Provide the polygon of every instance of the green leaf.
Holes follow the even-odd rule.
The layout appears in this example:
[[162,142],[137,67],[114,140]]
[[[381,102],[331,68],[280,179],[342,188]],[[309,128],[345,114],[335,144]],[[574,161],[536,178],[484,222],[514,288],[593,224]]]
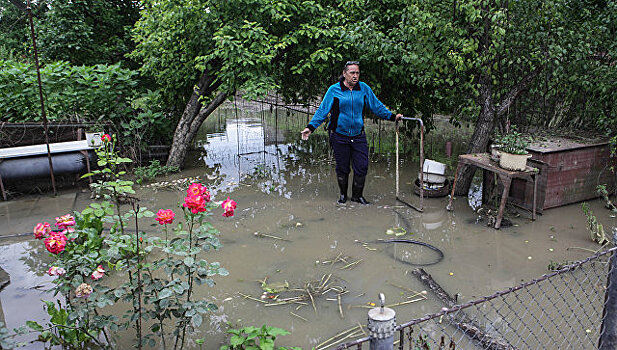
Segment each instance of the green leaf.
[[26,325],[33,330],[38,331],[42,331],[43,329],[43,327],[36,322],[34,321],[26,321]]
[[197,328],[202,324],[203,320],[202,316],[198,313],[197,312],[194,316],[193,314],[192,321],[193,325]]
[[233,347],[237,347],[245,343],[245,338],[240,336],[234,335],[230,338],[230,345]]
[[168,298],[172,296],[173,294],[172,290],[166,288],[160,291],[158,298],[159,300],[162,299]]

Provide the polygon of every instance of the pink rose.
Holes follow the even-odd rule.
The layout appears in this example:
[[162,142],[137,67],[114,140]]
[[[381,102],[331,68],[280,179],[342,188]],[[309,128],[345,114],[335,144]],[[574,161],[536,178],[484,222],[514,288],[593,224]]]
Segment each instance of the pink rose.
[[205,199],[201,196],[189,196],[185,197],[185,202],[182,206],[189,208],[193,214],[206,211],[205,204]]
[[61,276],[65,274],[66,272],[67,271],[63,268],[55,266],[51,266],[48,271],[48,275],[53,276]]
[[102,267],[102,265],[98,265],[97,269],[92,272],[91,277],[92,280],[97,280],[103,277],[105,273],[105,271]]
[[43,222],[45,223],[38,223],[34,228],[33,232],[35,236],[36,239],[43,239],[43,238],[51,233],[51,227],[49,223],[47,222]]
[[175,213],[170,209],[165,210],[161,209],[157,212],[156,219],[161,225],[166,224],[172,224],[175,216]]
[[105,143],[111,142],[111,136],[109,134],[105,134],[101,136],[101,141]]
[[230,217],[234,215],[234,211],[236,208],[237,203],[233,200],[232,200],[228,197],[221,205],[225,212],[223,214],[224,217]]
[[52,232],[49,237],[45,238],[45,245],[48,251],[54,254],[59,254],[65,249],[67,237],[63,233],[59,232]]
[[68,214],[65,215],[60,217],[56,217],[56,224],[55,224],[59,229],[63,230],[75,225],[75,219],[72,215]]
[[187,191],[187,195],[190,196],[199,196],[207,192],[207,188],[206,187],[199,183],[193,183],[188,187]]

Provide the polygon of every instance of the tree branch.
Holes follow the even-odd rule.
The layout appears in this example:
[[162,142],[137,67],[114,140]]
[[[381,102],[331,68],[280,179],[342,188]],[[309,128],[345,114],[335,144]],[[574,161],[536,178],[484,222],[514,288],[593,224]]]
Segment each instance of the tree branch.
[[542,69],[542,66],[538,66],[531,72],[524,77],[508,92],[499,105],[496,109],[496,113],[497,117],[501,117],[505,113],[515,100],[521,92],[527,89],[529,85],[538,75]]

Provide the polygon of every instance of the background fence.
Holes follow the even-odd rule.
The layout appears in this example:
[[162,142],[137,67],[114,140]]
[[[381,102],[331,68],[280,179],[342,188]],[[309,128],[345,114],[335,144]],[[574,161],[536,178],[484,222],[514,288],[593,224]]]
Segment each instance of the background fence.
[[[422,280],[445,305],[442,311],[399,325],[395,329],[394,348],[403,349],[583,349],[610,348],[606,342],[599,346],[605,312],[605,298],[611,266],[610,258],[617,249],[612,248],[575,263],[564,266],[556,271],[504,291],[463,304],[459,305],[420,268],[412,272]],[[370,336],[340,345],[336,349],[368,347]],[[611,300],[607,305],[614,305],[616,300]],[[609,315],[616,313],[611,310],[605,313]],[[614,324],[606,329],[615,329]]]

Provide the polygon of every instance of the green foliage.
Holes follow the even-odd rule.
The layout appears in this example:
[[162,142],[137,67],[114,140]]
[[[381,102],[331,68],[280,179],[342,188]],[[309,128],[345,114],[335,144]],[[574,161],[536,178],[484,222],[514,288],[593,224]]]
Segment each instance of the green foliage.
[[10,330],[6,328],[4,322],[0,322],[0,348],[3,349],[12,349],[16,347],[16,343],[13,338],[15,334],[11,334]]
[[572,264],[572,262],[565,260],[563,262],[559,263],[551,260],[547,267],[547,270],[552,271],[557,271],[563,268],[568,265]]
[[598,222],[596,216],[593,215],[593,213],[585,201],[582,205],[582,209],[584,213],[587,218],[587,227],[591,234],[591,240],[599,244],[603,245],[610,242],[604,230],[603,225]]
[[518,131],[516,125],[512,125],[506,133],[502,135],[497,135],[495,142],[501,151],[512,154],[516,154],[521,155],[528,154],[526,148],[529,143],[526,137]]
[[606,208],[612,211],[613,212],[617,213],[617,206],[609,199],[610,195],[605,184],[601,185],[596,186],[596,192],[604,199]]
[[62,61],[68,61],[76,65],[113,64],[125,61],[129,66],[135,65],[126,58],[126,54],[134,49],[134,44],[130,38],[130,30],[139,17],[139,2],[132,0],[74,0],[69,2],[65,1],[49,1],[49,10],[35,22],[38,35],[38,46],[43,60]]
[[[97,150],[99,168],[83,176],[97,176],[97,183],[92,186],[104,200],[92,203],[82,211],[74,213],[74,221],[65,232],[67,236],[63,249],[50,255],[54,260],[49,273],[56,276],[54,292],[63,296],[66,301],[65,305],[44,302],[51,319],[45,327],[31,321],[26,324],[33,331],[39,333],[38,341],[71,349],[115,347],[112,336],[120,330],[135,329],[138,348],[144,345],[153,347],[159,342],[163,348],[183,348],[189,335],[203,323],[203,315],[217,309],[216,305],[204,299],[197,299],[193,294],[195,287],[204,284],[214,287],[214,277],[230,274],[216,262],[209,262],[203,259],[201,254],[221,247],[216,229],[207,220],[215,207],[206,188],[198,186],[204,195],[204,201],[191,203],[205,206],[194,212],[183,207],[185,219],[168,232],[173,215],[167,217],[164,228],[165,238],[156,237],[139,230],[140,220],[154,217],[154,213],[139,205],[134,197],[133,182],[122,179],[127,173],[120,168],[132,160],[118,156],[116,149],[117,139],[114,135]],[[106,287],[104,275],[114,271],[125,274],[128,278],[120,286]],[[126,312],[121,319],[106,312],[106,306],[125,304]],[[132,206],[124,212],[120,204],[125,201]],[[142,323],[151,319],[148,330]],[[7,342],[13,336],[6,331]],[[174,340],[173,344],[166,343],[166,339]],[[155,250],[162,254],[150,255]],[[130,223],[135,230],[127,229]],[[61,222],[73,222],[67,219]]]
[[[136,77],[136,72],[121,68],[119,64],[114,65],[72,66],[67,62],[54,62],[41,68],[41,76],[47,116],[49,120],[65,120],[99,122],[104,119],[114,121],[120,119],[125,115],[131,113],[130,100],[133,96],[137,82]],[[8,60],[0,60],[0,112],[4,121],[13,122],[34,122],[41,121],[39,96],[36,72],[32,64]]]
[[[274,327],[264,325],[260,328],[250,326],[227,330],[227,334],[231,334],[228,344],[220,347],[220,350],[235,350],[244,349],[267,350],[271,350],[275,349],[275,340],[277,336],[286,335],[290,333],[286,330]],[[276,349],[287,349],[282,347],[276,347]],[[291,349],[300,349],[298,348],[292,347]]]
[[[198,79],[203,72],[215,77],[222,91],[244,90],[252,97],[278,88],[286,97],[295,99],[323,94],[324,83],[332,80],[331,68],[334,63],[344,61],[344,53],[339,48],[352,46],[341,34],[345,19],[338,9],[321,1],[302,1],[285,0],[273,2],[264,0],[252,1],[237,0],[214,2],[204,0],[192,1],[149,1],[144,1],[140,19],[132,32],[138,47],[131,56],[143,63],[142,71],[153,76],[162,88],[164,99],[168,104],[182,110]],[[284,85],[294,89],[280,88]],[[208,102],[211,95],[203,99]]]
[[148,166],[144,167],[137,167],[133,169],[136,179],[135,181],[137,184],[141,184],[145,181],[151,181],[157,176],[164,175],[175,172],[179,172],[179,168],[174,166],[161,165],[159,160],[152,160]]

